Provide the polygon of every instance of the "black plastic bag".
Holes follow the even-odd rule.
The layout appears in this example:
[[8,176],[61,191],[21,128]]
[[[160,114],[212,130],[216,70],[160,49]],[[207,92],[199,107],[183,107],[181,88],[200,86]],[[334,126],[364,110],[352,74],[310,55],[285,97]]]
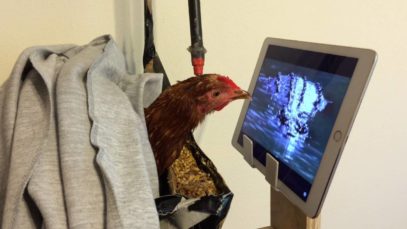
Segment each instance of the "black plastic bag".
[[157,209],[159,213],[161,226],[163,229],[172,228],[176,228],[213,229],[221,228],[224,220],[229,210],[233,195],[214,165],[208,157],[203,152],[196,143],[192,135],[191,136],[186,145],[196,162],[199,169],[210,176],[214,182],[217,190],[217,194],[195,198],[187,198],[178,194],[170,195],[171,191],[168,184],[167,174],[162,175],[160,178],[160,192],[162,196],[156,200]]

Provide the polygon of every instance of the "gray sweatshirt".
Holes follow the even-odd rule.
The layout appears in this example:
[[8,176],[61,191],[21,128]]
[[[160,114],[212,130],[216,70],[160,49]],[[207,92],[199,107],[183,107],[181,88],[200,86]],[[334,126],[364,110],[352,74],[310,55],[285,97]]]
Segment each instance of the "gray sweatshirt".
[[85,46],[64,45],[30,48],[24,51],[18,59],[10,77],[0,88],[0,223],[2,229],[15,228],[76,228],[159,228],[159,222],[154,200],[158,195],[158,180],[153,154],[148,140],[143,111],[161,92],[162,74],[145,74],[137,77],[126,75],[123,56],[110,36],[101,36]]

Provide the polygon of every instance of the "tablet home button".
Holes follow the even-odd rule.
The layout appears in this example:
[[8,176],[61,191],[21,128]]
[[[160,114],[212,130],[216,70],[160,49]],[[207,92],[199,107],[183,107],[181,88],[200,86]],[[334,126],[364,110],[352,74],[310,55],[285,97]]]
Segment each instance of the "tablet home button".
[[338,131],[335,132],[333,137],[335,141],[339,142],[341,140],[342,136],[342,132],[338,130]]

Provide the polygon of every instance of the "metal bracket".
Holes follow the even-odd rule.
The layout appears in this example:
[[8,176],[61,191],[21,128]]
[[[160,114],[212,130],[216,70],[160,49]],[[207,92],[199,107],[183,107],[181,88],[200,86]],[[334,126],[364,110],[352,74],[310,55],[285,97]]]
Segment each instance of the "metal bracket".
[[254,164],[253,149],[253,143],[251,139],[245,135],[243,135],[243,154],[244,158],[249,165],[254,168]]
[[274,190],[279,191],[278,182],[278,175],[279,163],[277,159],[273,157],[270,153],[266,153],[266,166],[264,166],[255,159],[253,155],[253,142],[247,135],[243,135],[243,154],[244,158],[249,165],[254,168],[255,167],[259,168],[260,171],[264,174],[266,179],[270,184]]

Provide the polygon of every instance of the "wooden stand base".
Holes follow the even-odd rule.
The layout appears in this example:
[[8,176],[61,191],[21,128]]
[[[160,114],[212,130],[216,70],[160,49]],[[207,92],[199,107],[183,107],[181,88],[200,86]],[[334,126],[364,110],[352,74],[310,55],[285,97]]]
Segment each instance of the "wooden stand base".
[[271,203],[270,210],[271,226],[263,228],[261,229],[320,229],[320,216],[314,219],[308,217],[303,214],[297,207],[287,200],[285,196],[271,188],[270,205]]

